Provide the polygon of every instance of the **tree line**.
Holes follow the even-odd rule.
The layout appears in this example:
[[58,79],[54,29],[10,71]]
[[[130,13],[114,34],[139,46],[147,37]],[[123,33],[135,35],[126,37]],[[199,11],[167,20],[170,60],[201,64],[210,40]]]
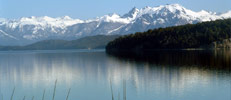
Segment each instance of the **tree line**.
[[224,39],[231,38],[231,19],[222,19],[224,20],[220,20],[205,22],[203,22],[195,24],[188,24],[179,26],[167,27],[165,28],[151,29],[145,32],[138,32],[134,34],[125,35],[118,38],[113,41],[109,42],[107,46],[106,47],[106,51],[131,51],[138,50],[138,51],[142,50],[163,49],[178,49],[195,48],[199,48],[202,46],[211,44],[211,43],[216,41],[220,41]]

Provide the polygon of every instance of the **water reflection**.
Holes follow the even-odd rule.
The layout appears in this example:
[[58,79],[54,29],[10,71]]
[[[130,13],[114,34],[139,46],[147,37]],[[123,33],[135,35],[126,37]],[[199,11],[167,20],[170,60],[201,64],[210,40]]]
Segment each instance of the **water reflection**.
[[151,63],[156,65],[179,66],[197,66],[205,68],[215,69],[230,70],[231,68],[231,50],[222,49],[220,50],[163,50],[161,51],[157,50],[153,52],[147,52],[131,53],[127,53],[113,54],[109,54],[116,58],[121,59],[132,61],[141,62],[146,62]]
[[4,99],[9,99],[13,88],[15,85],[17,92],[16,90],[15,98],[22,98],[24,95],[29,96],[35,95],[36,99],[42,98],[41,97],[43,89],[47,89],[47,95],[46,99],[51,99],[53,85],[55,80],[58,79],[57,97],[56,100],[61,100],[65,99],[67,88],[72,87],[72,95],[69,96],[71,100],[79,99],[82,100],[95,100],[96,97],[99,100],[107,100],[111,99],[109,84],[109,80],[112,80],[114,91],[116,95],[120,92],[122,96],[122,82],[125,78],[127,82],[127,95],[129,100],[148,100],[152,99],[165,100],[174,100],[178,99],[189,100],[230,100],[231,87],[230,83],[231,79],[230,70],[230,52],[223,51],[215,52],[205,52],[201,51],[193,52],[192,51],[186,52],[178,51],[174,53],[172,52],[160,52],[147,56],[138,56],[134,59],[117,57],[108,55],[103,52],[88,51],[80,52],[58,52],[54,51],[50,52],[38,52],[0,53],[0,89],[5,97]]

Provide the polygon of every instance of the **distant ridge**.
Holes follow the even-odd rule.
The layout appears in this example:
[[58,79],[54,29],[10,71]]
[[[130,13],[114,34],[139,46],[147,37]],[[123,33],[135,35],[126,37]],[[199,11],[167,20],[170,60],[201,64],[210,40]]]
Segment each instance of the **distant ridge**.
[[74,49],[104,49],[108,42],[109,42],[120,36],[118,35],[112,35],[108,36],[104,35],[98,35],[94,36],[90,36],[82,38],[75,40],[68,41],[66,40],[45,40],[34,43],[29,45],[23,46],[0,46],[0,50],[4,51],[15,50],[57,50]]

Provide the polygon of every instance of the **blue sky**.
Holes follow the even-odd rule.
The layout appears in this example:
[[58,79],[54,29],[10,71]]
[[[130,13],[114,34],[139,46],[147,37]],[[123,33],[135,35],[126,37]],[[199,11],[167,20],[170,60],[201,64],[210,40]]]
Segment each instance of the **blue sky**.
[[177,3],[189,9],[196,11],[202,10],[202,9],[210,11],[221,12],[225,12],[229,10],[231,10],[231,0],[0,0],[0,17],[3,18],[16,18],[34,16],[45,16],[58,17],[67,15],[73,18],[85,19],[94,18],[98,16],[101,16],[106,14],[113,13],[123,14],[129,11],[132,7],[142,8],[146,6],[150,6],[152,7],[160,5],[170,4]]

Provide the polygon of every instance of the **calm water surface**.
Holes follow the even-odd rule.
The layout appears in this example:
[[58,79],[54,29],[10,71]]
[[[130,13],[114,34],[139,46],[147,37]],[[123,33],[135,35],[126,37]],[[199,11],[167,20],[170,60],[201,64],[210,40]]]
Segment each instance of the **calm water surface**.
[[110,79],[111,81],[114,95],[116,100],[118,100],[119,94],[122,100],[123,93],[123,80],[126,80],[127,100],[231,100],[231,50],[225,51],[221,50],[215,51],[157,51],[153,53],[147,54],[129,55],[117,57],[107,54],[102,50],[70,50],[68,51],[8,51],[0,52],[0,100],[9,100],[11,96],[14,87],[15,87],[14,100],[22,100],[25,95],[27,100],[30,99],[34,96],[34,100],[41,100],[44,89],[46,91],[44,100],[51,100],[52,98],[55,81],[57,79],[57,84],[55,100],[65,100],[69,88],[71,88],[71,92],[68,100],[111,100]]

